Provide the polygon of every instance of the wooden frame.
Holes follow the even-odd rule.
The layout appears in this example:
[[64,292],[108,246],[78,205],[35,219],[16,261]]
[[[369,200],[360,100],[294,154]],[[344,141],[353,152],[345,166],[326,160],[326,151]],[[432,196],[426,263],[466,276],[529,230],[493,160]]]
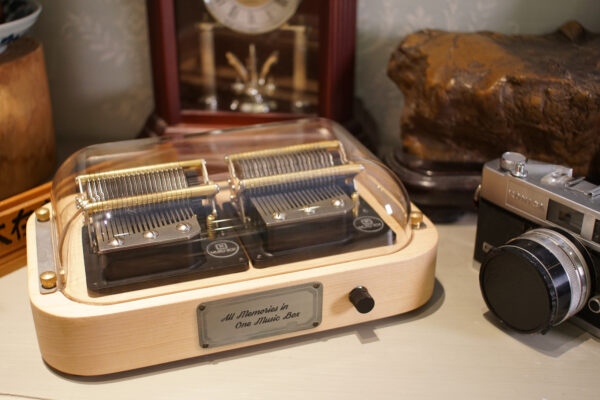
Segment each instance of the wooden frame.
[[[181,109],[178,76],[176,32],[174,6],[173,0],[148,0],[147,4],[153,73],[155,105],[155,114],[169,126],[182,125],[203,125],[209,127],[219,127],[260,123],[303,117],[308,115],[285,113],[250,114],[222,111],[210,111]],[[323,23],[320,40],[319,57],[321,61],[319,69],[319,116],[342,122],[348,121],[352,116],[356,18],[356,0],[313,0],[318,2],[320,19]]]

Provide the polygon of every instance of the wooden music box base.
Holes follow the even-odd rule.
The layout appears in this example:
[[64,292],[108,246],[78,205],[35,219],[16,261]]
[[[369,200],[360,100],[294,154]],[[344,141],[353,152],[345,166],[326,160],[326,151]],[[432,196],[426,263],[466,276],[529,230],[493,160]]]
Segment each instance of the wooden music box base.
[[[426,218],[419,229],[414,229],[409,244],[393,250],[373,248],[369,257],[354,258],[334,256],[323,266],[311,267],[312,260],[301,265],[286,265],[262,269],[251,266],[246,271],[133,292],[102,297],[76,298],[68,291],[60,290],[43,294],[40,289],[39,264],[52,257],[52,251],[38,243],[41,222],[33,215],[27,223],[28,288],[37,335],[42,357],[50,366],[66,373],[78,375],[101,375],[184,359],[365,322],[408,312],[425,304],[433,292],[438,235],[434,225]],[[364,290],[351,303],[350,293],[361,286]],[[370,309],[371,296],[375,306]],[[69,271],[69,275],[76,275],[75,271]]]

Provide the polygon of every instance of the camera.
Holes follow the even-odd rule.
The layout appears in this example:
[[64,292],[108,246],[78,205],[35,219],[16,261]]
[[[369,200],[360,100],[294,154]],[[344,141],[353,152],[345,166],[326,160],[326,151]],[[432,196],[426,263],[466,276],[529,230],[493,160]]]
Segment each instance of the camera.
[[512,330],[525,333],[544,333],[570,318],[596,336],[600,335],[600,187],[582,178],[575,178],[571,168],[527,159],[519,153],[507,152],[500,158],[486,163],[483,168],[481,184],[475,196],[479,209],[474,257],[481,265],[479,278],[482,295],[491,313]]

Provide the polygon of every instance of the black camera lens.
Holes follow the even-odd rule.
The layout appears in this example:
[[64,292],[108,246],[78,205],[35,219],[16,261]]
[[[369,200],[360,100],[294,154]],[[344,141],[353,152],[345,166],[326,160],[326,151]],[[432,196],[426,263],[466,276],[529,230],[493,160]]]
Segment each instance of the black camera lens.
[[589,267],[591,261],[586,249],[579,241],[567,233],[543,228],[531,230],[489,252],[482,264],[480,272],[480,286],[485,301],[491,312],[505,324],[516,331],[527,333],[545,332],[550,328],[559,324],[578,312],[585,306],[591,290]]

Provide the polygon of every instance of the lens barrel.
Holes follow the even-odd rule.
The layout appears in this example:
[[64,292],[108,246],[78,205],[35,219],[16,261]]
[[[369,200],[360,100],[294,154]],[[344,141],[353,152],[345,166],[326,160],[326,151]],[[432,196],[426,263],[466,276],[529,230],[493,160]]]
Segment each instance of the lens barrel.
[[591,259],[585,247],[576,239],[568,233],[551,229],[539,228],[528,231],[505,244],[497,247],[489,252],[483,262],[480,271],[480,286],[485,302],[492,313],[508,326],[517,331],[527,333],[545,332],[550,328],[559,324],[577,313],[585,306],[591,291],[591,282],[590,273]]

